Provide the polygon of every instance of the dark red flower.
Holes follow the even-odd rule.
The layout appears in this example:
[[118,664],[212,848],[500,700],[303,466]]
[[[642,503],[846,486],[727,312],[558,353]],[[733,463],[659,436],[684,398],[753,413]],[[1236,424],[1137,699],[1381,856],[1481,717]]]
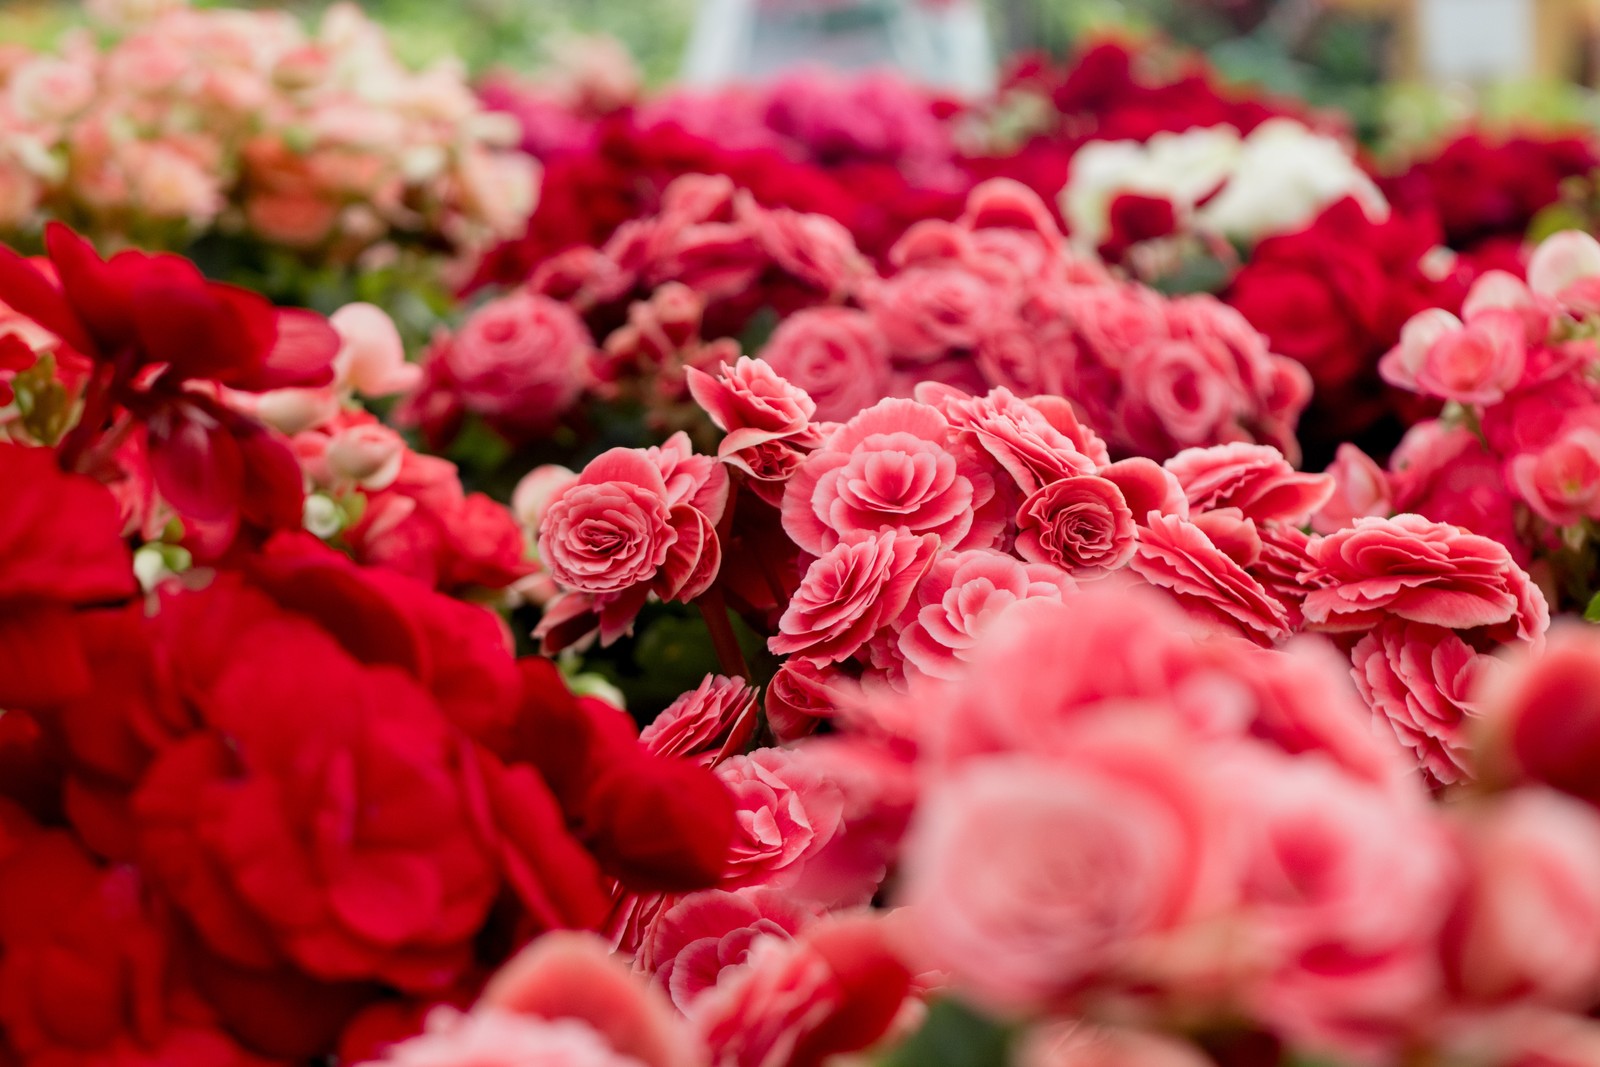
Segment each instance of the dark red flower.
[[56,703],[88,688],[88,665],[73,625],[74,608],[125,600],[137,592],[130,552],[122,540],[116,506],[110,492],[90,478],[60,471],[53,451],[0,443],[0,494],[6,502],[0,513],[0,708],[37,707]]

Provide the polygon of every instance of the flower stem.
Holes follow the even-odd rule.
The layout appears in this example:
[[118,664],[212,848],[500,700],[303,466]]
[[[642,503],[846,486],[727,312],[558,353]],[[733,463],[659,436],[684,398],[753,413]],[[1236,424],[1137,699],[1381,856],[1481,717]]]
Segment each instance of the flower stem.
[[751,674],[733,629],[723,593],[720,587],[715,584],[695,601],[704,619],[720,664],[725,674],[750,680]]

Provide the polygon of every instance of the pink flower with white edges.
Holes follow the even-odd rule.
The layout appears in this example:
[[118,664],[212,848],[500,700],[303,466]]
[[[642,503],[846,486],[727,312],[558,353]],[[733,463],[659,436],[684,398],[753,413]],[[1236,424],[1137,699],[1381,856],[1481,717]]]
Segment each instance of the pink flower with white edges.
[[972,761],[932,788],[917,812],[903,858],[903,900],[910,926],[907,948],[928,964],[948,971],[954,989],[983,1008],[1008,1015],[1045,1007],[1087,983],[1135,981],[1140,949],[1183,923],[1206,903],[1212,828],[1192,763],[1180,758],[1181,748],[1147,723],[1124,720],[1116,729],[1082,731],[1072,749],[1054,760],[1032,755],[1002,755]]
[[780,620],[777,633],[768,639],[769,650],[778,655],[800,655],[832,664],[849,658],[900,616],[939,547],[935,534],[916,535],[900,530],[880,530],[877,534],[854,533],[812,562]]
[[1039,399],[1022,400],[1004,388],[996,388],[983,397],[970,396],[948,387],[925,383],[916,387],[917,400],[937,408],[948,422],[957,438],[989,456],[1014,480],[1023,493],[1029,493],[1047,483],[1071,476],[1092,473],[1096,466],[1107,461],[1104,443],[1079,423],[1068,406],[1042,405]]
[[810,396],[815,403],[817,420],[838,422],[846,420],[886,396],[890,386],[891,362],[887,345],[875,322],[866,313],[850,308],[826,307],[801,310],[783,319],[759,354],[774,372]]
[[843,797],[839,789],[789,750],[767,748],[745,755],[730,757],[715,770],[718,777],[735,797],[737,827],[732,851],[724,875],[723,888],[734,889],[746,886],[784,886],[793,884],[806,860],[819,852],[842,828]]
[[1136,523],[1121,489],[1112,481],[1093,475],[1082,475],[1049,482],[1026,497],[1018,512],[1015,551],[1031,563],[1053,565],[1081,578],[1097,576],[1123,567],[1132,559],[1137,547]]
[[891,399],[880,402],[839,427],[808,457],[786,486],[782,508],[783,528],[800,548],[817,556],[829,551],[849,533],[871,533],[890,526],[935,536],[943,547],[988,547],[1003,529],[1006,516],[987,506],[996,494],[994,475],[972,454],[952,447],[950,424],[936,409],[911,400]]
[[987,629],[1003,610],[1021,600],[1037,597],[1062,600],[1076,587],[1070,576],[1058,567],[1040,563],[1026,564],[1002,553],[986,550],[946,553],[937,559],[919,583],[907,613],[911,616],[899,635],[897,645],[907,668],[936,678],[958,677]]
[[755,732],[757,694],[744,679],[708,674],[697,688],[681,695],[640,731],[639,740],[652,753],[677,757],[703,756],[717,761],[744,748]]
[[1192,614],[1233,627],[1260,642],[1273,642],[1289,636],[1290,617],[1286,609],[1246,568],[1259,560],[1260,541],[1249,521],[1214,511],[1204,518],[1209,528],[1173,516],[1151,515],[1147,526],[1140,530],[1137,549],[1128,567],[1151,584],[1169,591]]
[[1590,518],[1600,518],[1600,431],[1581,426],[1567,432],[1537,452],[1516,455],[1507,462],[1506,479],[1521,499],[1542,518],[1558,526],[1571,526]]
[[1329,534],[1352,525],[1357,518],[1368,516],[1386,517],[1394,510],[1388,474],[1375,461],[1353,444],[1342,442],[1337,449],[1334,460],[1325,472],[1334,482],[1333,492],[1325,503],[1311,516],[1310,523],[1314,531],[1320,534]]
[[1391,519],[1368,517],[1311,544],[1311,564],[1301,577],[1312,588],[1303,605],[1306,621],[1315,628],[1334,632],[1365,631],[1389,616],[1460,630],[1487,628],[1490,639],[1538,641],[1549,626],[1549,613],[1543,595],[1498,542],[1408,513]]
[[804,905],[782,890],[758,886],[730,891],[710,890],[689,894],[672,904],[654,921],[637,957],[680,1010],[687,1012],[696,997],[715,987],[724,970],[746,963],[753,941],[764,935],[789,940],[820,913],[820,909]]
[[969,350],[978,344],[995,312],[996,294],[988,283],[973,272],[956,266],[915,266],[902,270],[867,292],[864,299],[895,356],[916,363],[930,363],[953,351]]
[[1474,777],[1473,722],[1480,714],[1477,693],[1483,679],[1499,662],[1467,645],[1453,630],[1390,618],[1362,638],[1351,651],[1352,675],[1363,697],[1432,781],[1449,784]]
[[1245,516],[1257,522],[1283,522],[1300,526],[1329,499],[1335,487],[1332,479],[1326,476],[1296,472],[1277,449],[1243,442],[1184,450],[1163,464],[1182,485],[1192,510],[1206,511],[1232,507],[1240,509]]
[[1443,309],[1430,309],[1413,318],[1403,328],[1400,343],[1378,363],[1383,380],[1401,388],[1466,404],[1486,405],[1498,402],[1521,381],[1528,354],[1524,323],[1519,312],[1492,307],[1479,312],[1465,323]]

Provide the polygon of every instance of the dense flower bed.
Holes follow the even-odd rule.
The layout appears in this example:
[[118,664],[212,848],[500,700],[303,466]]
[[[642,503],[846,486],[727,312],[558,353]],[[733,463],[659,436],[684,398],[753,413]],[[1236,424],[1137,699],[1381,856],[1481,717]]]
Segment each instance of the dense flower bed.
[[[614,46],[574,41],[546,71],[492,77],[474,97],[454,69],[412,74],[354,9],[334,8],[313,31],[284,16],[128,0],[92,4],[99,32],[0,64],[0,389],[0,1065],[270,1067],[331,1063],[442,1067],[819,1067],[822,1063],[1060,1067],[1581,1067],[1600,1062],[1600,687],[1600,384],[1600,243],[1591,236],[1598,143],[1584,132],[1460,133],[1380,166],[1331,115],[1235,89],[1157,44],[1099,43],[1064,64],[1022,59],[990,100],[939,99],[891,75],[792,74],[762,88],[647,94]],[[434,311],[414,320],[348,297],[388,270],[382,301],[427,289]]]

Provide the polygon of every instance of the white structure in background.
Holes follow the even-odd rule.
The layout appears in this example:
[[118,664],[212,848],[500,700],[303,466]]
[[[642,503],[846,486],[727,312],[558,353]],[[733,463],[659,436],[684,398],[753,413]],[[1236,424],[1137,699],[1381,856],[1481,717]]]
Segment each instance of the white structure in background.
[[1416,12],[1422,69],[1434,80],[1479,82],[1529,78],[1537,74],[1535,8],[1534,0],[1420,0]]
[[979,0],[702,0],[685,62],[684,81],[706,87],[732,82],[764,81],[796,66],[821,64],[844,70],[891,66],[925,84],[967,94],[979,94],[994,86],[995,70],[991,39]]

